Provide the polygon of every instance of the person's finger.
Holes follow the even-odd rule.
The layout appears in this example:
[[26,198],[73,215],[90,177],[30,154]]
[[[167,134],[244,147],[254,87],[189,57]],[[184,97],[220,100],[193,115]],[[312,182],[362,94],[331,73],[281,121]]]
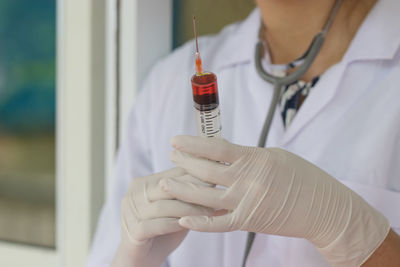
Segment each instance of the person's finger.
[[230,175],[224,175],[228,170],[229,166],[224,165],[224,164],[202,158],[195,157],[187,153],[175,150],[170,153],[170,160],[176,165],[186,170],[190,174],[195,177],[207,182],[228,187],[234,182]]
[[167,217],[174,218],[179,218],[184,216],[193,215],[211,215],[214,211],[213,209],[192,204],[183,202],[179,200],[160,200],[151,203],[148,205],[138,208],[138,213],[139,219],[144,220]]
[[[147,199],[149,202],[153,202],[159,200],[171,200],[175,198],[160,188],[159,183],[160,179],[155,182],[151,182],[146,188],[145,193],[147,193]],[[212,187],[213,185],[205,182],[188,174],[187,175],[185,171],[185,175],[175,177],[177,180],[187,182],[191,182],[199,185],[204,186]]]
[[179,225],[177,218],[157,218],[149,220],[137,221],[132,225],[126,218],[122,218],[122,229],[126,232],[128,236],[130,241],[134,244],[139,245],[144,242],[148,239],[156,236],[168,234],[180,231],[185,229]]
[[176,179],[178,181],[185,182],[189,182],[202,186],[210,187],[214,187],[215,185],[205,182],[202,180],[191,175],[187,173],[188,174],[186,174],[182,176],[177,177],[173,177],[173,179]]
[[169,194],[161,189],[158,185],[158,183],[154,185],[144,189],[146,194],[147,194],[147,199],[150,203],[151,202],[162,200],[171,200],[175,198]]
[[184,228],[200,232],[228,232],[233,231],[238,229],[232,229],[231,222],[231,215],[229,214],[219,216],[189,216],[183,217],[179,220],[179,224]]
[[224,197],[226,192],[226,190],[218,188],[200,186],[200,185],[188,182],[182,182],[176,181],[176,179],[171,178],[169,179],[164,179],[160,181],[160,187],[164,190],[169,194],[182,201],[199,205],[219,210],[219,209],[223,209],[230,210],[234,208],[234,202]]
[[230,212],[229,211],[224,209],[220,210],[216,210],[211,216],[221,216],[226,214]]
[[179,168],[174,168],[158,173],[151,175],[147,177],[142,177],[138,179],[145,179],[145,181],[141,181],[144,183],[144,193],[148,201],[152,202],[154,201],[161,200],[174,199],[164,191],[159,188],[158,184],[159,180],[163,178],[170,178],[183,176],[187,173],[184,169],[177,167]]
[[145,177],[141,177],[144,178],[154,180],[158,180],[162,178],[169,178],[181,176],[186,174],[185,170],[181,168],[177,167],[176,168],[168,169],[168,170],[157,173],[155,173]]
[[174,136],[170,142],[172,147],[183,152],[185,152],[195,156],[217,161],[228,163],[232,163],[241,157],[242,153],[243,147],[230,143],[224,139],[214,138],[210,138],[190,136]]

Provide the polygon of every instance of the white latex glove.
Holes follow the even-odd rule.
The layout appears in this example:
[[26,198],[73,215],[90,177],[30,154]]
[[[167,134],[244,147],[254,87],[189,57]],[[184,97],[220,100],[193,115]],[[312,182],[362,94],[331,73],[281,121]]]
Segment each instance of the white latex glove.
[[[185,216],[179,220],[180,225],[188,229],[207,232],[225,232],[237,230],[244,230],[258,233],[305,238],[315,245],[329,263],[335,266],[359,266],[372,254],[385,238],[390,228],[388,220],[380,213],[369,205],[357,194],[311,163],[289,152],[275,148],[271,149],[239,146],[219,139],[184,136],[178,136],[171,139],[171,144],[176,150],[171,153],[171,160],[178,166],[185,169],[189,174],[204,181],[223,186],[224,188],[205,187],[175,178],[164,179],[159,183],[165,191],[183,201],[227,211],[226,215],[216,216]],[[227,166],[217,162],[227,162]]]
[[214,210],[173,199],[170,195],[161,190],[158,184],[162,178],[177,178],[184,181],[205,186],[202,182],[187,175],[183,169],[175,168],[167,171],[148,176],[134,179],[131,184],[128,192],[125,196],[122,202],[122,206],[121,223],[122,233],[121,243],[113,262],[113,267],[160,267],[167,257],[183,240],[187,234],[187,230],[179,225],[178,221],[180,217],[191,215],[212,215]]

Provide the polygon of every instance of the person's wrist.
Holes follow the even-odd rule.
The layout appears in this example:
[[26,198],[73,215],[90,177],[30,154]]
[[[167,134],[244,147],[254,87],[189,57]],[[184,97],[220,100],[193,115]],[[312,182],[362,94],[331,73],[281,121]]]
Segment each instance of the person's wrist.
[[121,240],[119,247],[119,250],[125,255],[133,259],[137,253],[135,250],[135,246],[129,241],[125,240]]
[[125,262],[129,262],[129,266],[136,267],[159,267],[162,265],[163,261],[157,257],[153,257],[149,255],[138,246],[133,244],[128,240],[121,240],[118,250],[117,254],[119,254],[122,259],[123,257]]
[[111,266],[114,267],[133,266],[134,266],[135,262],[134,258],[131,254],[130,256],[131,251],[129,247],[121,241],[118,247],[116,252]]
[[386,217],[371,206],[359,196],[353,192],[353,195],[349,204],[351,208],[348,217],[344,217],[341,219],[345,221],[344,227],[338,228],[334,231],[336,237],[324,246],[317,246],[318,249],[327,261],[333,266],[359,266],[368,259],[372,253],[376,250],[386,237],[390,229],[390,224]]

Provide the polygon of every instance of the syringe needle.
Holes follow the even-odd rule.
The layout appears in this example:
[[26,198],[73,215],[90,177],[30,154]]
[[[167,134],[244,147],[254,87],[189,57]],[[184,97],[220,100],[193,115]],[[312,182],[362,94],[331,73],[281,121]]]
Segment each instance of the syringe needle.
[[197,33],[196,22],[196,18],[197,17],[193,16],[193,22],[194,32],[196,47],[195,61],[196,65],[196,74],[198,75],[202,75],[203,73],[202,64],[202,60],[201,60],[198,46]]
[[221,137],[221,127],[219,105],[218,93],[217,76],[211,72],[203,72],[202,65],[198,45],[196,23],[196,17],[193,15],[193,25],[196,47],[195,59],[196,67],[196,72],[191,79],[193,94],[194,106],[196,114],[197,129],[200,136],[209,137]]
[[196,45],[196,53],[199,53],[198,45],[197,36],[196,19],[196,18],[197,17],[193,16],[193,21],[194,33]]

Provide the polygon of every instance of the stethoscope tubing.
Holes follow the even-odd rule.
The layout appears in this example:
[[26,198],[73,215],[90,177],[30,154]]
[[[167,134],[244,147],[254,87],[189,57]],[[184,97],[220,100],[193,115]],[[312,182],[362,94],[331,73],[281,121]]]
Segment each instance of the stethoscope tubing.
[[[325,40],[325,37],[329,29],[333,22],[334,18],[338,11],[341,4],[342,0],[336,0],[336,1],[327,21],[322,31],[317,34],[313,39],[306,53],[301,57],[302,63],[296,67],[294,71],[285,76],[281,77],[270,74],[263,68],[262,64],[264,44],[261,40],[256,44],[255,55],[255,65],[257,72],[262,79],[272,84],[273,86],[273,95],[271,99],[269,109],[260,134],[258,142],[258,147],[265,147],[272,122],[275,112],[281,93],[282,88],[285,86],[295,82],[302,78],[309,69],[320,51]],[[249,232],[247,238],[243,260],[242,267],[245,267],[247,259],[249,255],[256,234],[252,232]]]

